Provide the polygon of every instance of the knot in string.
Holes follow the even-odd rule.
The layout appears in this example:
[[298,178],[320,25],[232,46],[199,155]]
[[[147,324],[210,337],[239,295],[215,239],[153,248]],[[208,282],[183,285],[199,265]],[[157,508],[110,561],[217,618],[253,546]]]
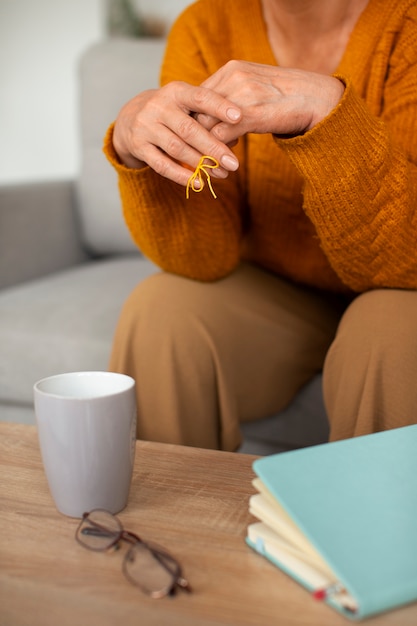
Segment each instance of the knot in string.
[[[211,182],[210,174],[208,170],[213,169],[219,167],[219,162],[213,157],[205,155],[207,156],[202,156],[194,172],[189,179],[187,184],[186,191],[186,198],[189,199],[189,192],[190,188],[195,192],[201,192],[205,186],[205,182],[202,175],[203,173],[206,177],[206,180],[210,190],[215,200],[217,197],[213,189]],[[196,179],[200,185],[197,188],[195,185]]]

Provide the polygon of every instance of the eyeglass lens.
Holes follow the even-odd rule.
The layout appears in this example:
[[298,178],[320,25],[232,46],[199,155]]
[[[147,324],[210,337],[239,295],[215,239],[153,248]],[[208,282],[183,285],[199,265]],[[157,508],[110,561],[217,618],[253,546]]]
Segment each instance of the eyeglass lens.
[[99,551],[105,551],[117,543],[123,531],[123,527],[117,518],[106,511],[100,510],[94,510],[83,518],[77,532],[77,540],[88,549]]
[[170,593],[174,586],[180,571],[177,562],[171,557],[144,543],[137,543],[129,549],[124,560],[123,566],[124,572],[128,579],[139,586],[146,592],[156,597]]

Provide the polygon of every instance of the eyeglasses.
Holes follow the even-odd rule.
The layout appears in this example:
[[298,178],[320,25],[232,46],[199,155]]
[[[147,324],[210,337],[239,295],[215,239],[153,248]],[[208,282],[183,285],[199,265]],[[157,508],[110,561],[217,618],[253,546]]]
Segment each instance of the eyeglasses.
[[77,541],[86,548],[95,551],[104,551],[114,548],[118,549],[122,540],[132,544],[123,559],[123,572],[129,581],[140,588],[145,593],[153,598],[161,598],[168,595],[173,595],[178,588],[191,591],[188,581],[183,577],[181,567],[177,560],[164,550],[154,544],[143,541],[139,536],[124,529],[119,519],[108,511],[97,509],[84,514],[75,536]]

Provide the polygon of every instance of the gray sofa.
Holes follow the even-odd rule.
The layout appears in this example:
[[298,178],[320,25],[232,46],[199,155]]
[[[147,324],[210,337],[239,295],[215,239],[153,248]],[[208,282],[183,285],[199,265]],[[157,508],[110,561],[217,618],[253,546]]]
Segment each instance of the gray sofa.
[[[133,243],[122,219],[115,174],[102,153],[102,142],[105,131],[123,103],[137,92],[157,85],[159,68],[164,46],[164,39],[107,39],[91,47],[81,58],[79,69],[80,93],[80,122],[82,161],[78,180],[0,187],[0,420],[33,423],[32,386],[37,379],[63,371],[106,369],[114,327],[122,304],[134,285],[158,269],[142,256]],[[321,442],[327,438],[327,422],[321,396],[319,375],[301,393],[284,413],[244,427],[244,452],[264,453]]]

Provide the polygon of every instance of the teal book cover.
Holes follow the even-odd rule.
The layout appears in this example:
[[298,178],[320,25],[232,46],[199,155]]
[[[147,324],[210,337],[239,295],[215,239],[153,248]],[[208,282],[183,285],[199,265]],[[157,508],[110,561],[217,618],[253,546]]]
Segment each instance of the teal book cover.
[[[266,489],[280,504],[302,534],[332,570],[338,582],[355,600],[357,607],[355,612],[340,610],[353,619],[361,619],[417,600],[417,424],[374,434],[274,455],[256,460],[253,465],[254,471]],[[250,539],[248,534],[248,543],[279,566],[280,562],[260,548],[255,539]],[[302,580],[284,564],[281,568],[303,584]]]

